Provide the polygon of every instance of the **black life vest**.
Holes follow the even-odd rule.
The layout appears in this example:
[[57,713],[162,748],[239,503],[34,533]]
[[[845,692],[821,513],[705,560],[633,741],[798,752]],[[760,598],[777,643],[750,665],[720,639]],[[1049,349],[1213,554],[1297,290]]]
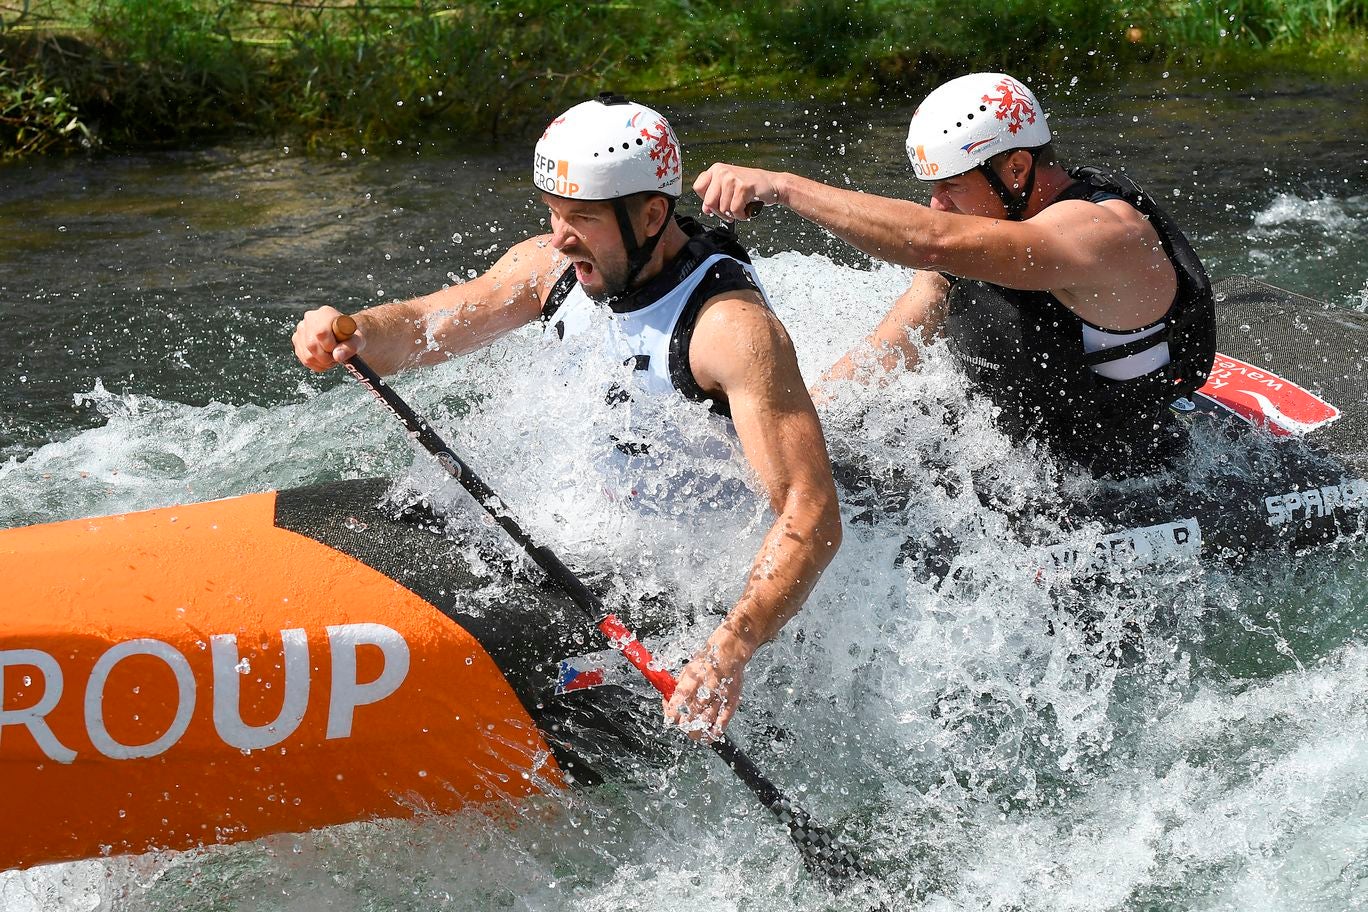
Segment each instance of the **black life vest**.
[[[1048,292],[1015,290],[985,282],[949,276],[952,282],[945,330],[951,349],[975,388],[989,396],[1001,410],[1000,423],[1013,436],[1040,435],[1058,452],[1101,473],[1123,474],[1128,470],[1148,470],[1172,448],[1177,430],[1172,426],[1169,404],[1203,386],[1212,368],[1216,343],[1214,302],[1210,282],[1197,254],[1170,216],[1129,178],[1089,166],[1068,171],[1076,181],[1054,201],[1073,199],[1096,201],[1121,197],[1152,223],[1177,276],[1177,291],[1157,333],[1090,354],[1083,349],[1083,319]],[[1093,367],[1137,354],[1166,342],[1169,349],[1169,363],[1135,379],[1113,380],[1094,372]]]

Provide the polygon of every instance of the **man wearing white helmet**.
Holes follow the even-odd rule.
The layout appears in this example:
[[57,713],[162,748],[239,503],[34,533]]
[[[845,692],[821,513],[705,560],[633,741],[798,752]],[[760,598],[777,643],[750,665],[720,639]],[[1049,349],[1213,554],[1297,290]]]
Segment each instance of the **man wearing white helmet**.
[[1105,475],[1151,470],[1169,456],[1181,440],[1169,419],[1169,404],[1200,387],[1210,370],[1215,349],[1215,318],[1209,282],[1197,256],[1172,219],[1128,178],[1095,168],[1065,169],[1055,160],[1044,112],[1031,90],[1004,73],[977,73],[952,80],[930,93],[912,116],[906,147],[916,176],[931,186],[930,206],[834,188],[798,176],[716,164],[695,181],[705,212],[742,215],[755,201],[783,204],[874,257],[919,269],[911,286],[868,338],[834,365],[824,379],[856,377],[875,367],[915,366],[920,352],[913,340],[944,335],[973,384],[1001,406],[1001,421],[1010,434],[1043,437],[1062,455]]
[[746,254],[728,227],[705,231],[693,220],[673,216],[682,187],[681,149],[667,120],[651,109],[607,94],[572,108],[549,125],[535,148],[534,181],[550,213],[551,233],[515,244],[484,275],[420,298],[373,307],[355,315],[359,331],[341,344],[330,330],[338,311],[328,306],[307,312],[294,333],[295,354],[309,368],[324,371],[360,352],[382,374],[433,363],[484,345],[506,332],[541,319],[551,339],[593,332],[608,334],[601,350],[634,369],[634,386],[648,394],[683,394],[728,418],[777,515],[739,600],[682,673],[665,717],[698,737],[718,736],[737,709],[746,663],[794,615],[840,544],[840,515],[821,429],[786,332],[770,309]]

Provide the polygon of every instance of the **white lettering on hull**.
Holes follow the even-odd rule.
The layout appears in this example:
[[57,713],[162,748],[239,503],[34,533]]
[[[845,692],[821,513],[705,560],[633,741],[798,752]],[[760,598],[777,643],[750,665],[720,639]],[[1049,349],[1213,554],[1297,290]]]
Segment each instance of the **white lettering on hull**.
[[216,635],[211,638],[213,665],[213,715],[215,730],[225,743],[244,751],[262,749],[282,742],[296,731],[306,713],[310,690],[309,657],[307,635],[303,629],[288,629],[281,632],[285,675],[281,712],[273,722],[259,726],[248,725],[241,719],[239,657],[236,635],[231,634]]
[[1043,549],[1037,574],[1038,578],[1046,573],[1088,576],[1106,572],[1112,568],[1136,568],[1199,558],[1201,553],[1202,540],[1200,527],[1195,518],[1115,532],[1080,544],[1059,544]]
[[[141,638],[118,644],[106,651],[95,664],[88,682],[85,695],[85,712],[87,732],[94,747],[102,754],[112,759],[134,759],[157,756],[171,747],[184,733],[192,719],[196,697],[196,683],[189,663],[183,655],[171,645],[157,639]],[[115,740],[107,730],[104,719],[104,692],[110,673],[119,662],[134,655],[146,655],[161,659],[171,670],[176,679],[178,694],[177,711],[170,726],[161,736],[143,745],[126,745]]]
[[1270,526],[1276,526],[1329,516],[1338,511],[1345,514],[1355,511],[1361,511],[1368,507],[1368,481],[1350,478],[1342,480],[1339,484],[1297,490],[1269,496],[1264,499],[1265,508],[1268,514],[1267,521]]
[[[198,704],[196,679],[189,660],[177,647],[155,638],[137,638],[113,645],[97,658],[85,687],[83,712],[86,734],[95,750],[109,759],[126,760],[156,757],[173,748],[190,726]],[[311,690],[307,634],[303,629],[281,630],[285,677],[281,711],[273,722],[258,726],[246,724],[241,718],[239,656],[236,635],[226,634],[211,636],[212,718],[215,732],[225,745],[240,750],[256,750],[279,744],[296,732],[307,712]],[[351,737],[355,708],[381,702],[398,691],[410,670],[410,649],[401,633],[375,622],[328,626],[326,630],[333,661],[326,733],[329,739]],[[176,709],[171,723],[163,733],[145,744],[125,744],[112,737],[105,720],[105,691],[112,673],[122,660],[141,655],[159,659],[171,671],[176,683]],[[79,753],[61,742],[46,719],[62,701],[66,677],[59,661],[50,653],[38,648],[0,649],[0,686],[7,668],[35,668],[42,680],[42,691],[31,707],[5,710],[5,694],[0,691],[0,736],[7,726],[25,727],[45,756],[64,765],[75,761]],[[378,677],[363,684],[358,678],[357,651],[366,645],[379,648],[383,662]]]
[[[327,631],[332,655],[332,682],[327,731],[327,739],[344,738],[351,736],[353,714],[356,707],[377,702],[391,695],[402,683],[409,671],[409,650],[406,641],[393,629],[377,624],[352,624],[328,627]],[[356,652],[360,645],[378,646],[386,659],[381,673],[373,682],[362,684],[357,679]]]
[[36,668],[43,676],[44,689],[41,697],[32,707],[16,710],[3,710],[3,693],[0,693],[0,736],[6,725],[21,725],[28,728],[33,738],[48,757],[59,763],[71,764],[78,754],[60,743],[44,718],[58,705],[63,691],[64,679],[60,665],[49,653],[35,649],[17,649],[12,650],[0,650],[0,684],[3,684],[5,666]]

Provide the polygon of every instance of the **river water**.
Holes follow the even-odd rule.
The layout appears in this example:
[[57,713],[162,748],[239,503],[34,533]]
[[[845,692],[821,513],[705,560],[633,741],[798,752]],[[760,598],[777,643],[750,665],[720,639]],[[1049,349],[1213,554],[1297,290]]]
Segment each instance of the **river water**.
[[[924,370],[880,391],[847,388],[822,415],[833,448],[909,474],[925,498],[855,529],[801,616],[756,660],[735,734],[755,747],[769,772],[863,847],[891,909],[1341,910],[1368,906],[1368,642],[1365,637],[1368,550],[1352,544],[1298,559],[1280,555],[1242,571],[1188,567],[1157,572],[1127,595],[1090,596],[1095,613],[1144,636],[1142,655],[1119,663],[1068,624],[1023,570],[1026,559],[992,534],[1036,489],[1086,484],[1005,441],[934,349]],[[0,182],[0,527],[165,505],[340,478],[394,475],[436,484],[383,413],[339,375],[311,376],[292,359],[287,338],[301,310],[327,302],[347,311],[473,277],[510,244],[545,225],[529,187],[526,148],[471,154],[424,146],[312,156],[280,146],[256,144],[6,166]],[[687,752],[676,766],[640,781],[528,803],[505,813],[361,825],[193,852],[100,860],[0,874],[0,909],[850,909],[804,877],[789,844],[707,752]],[[1044,92],[1064,159],[1121,166],[1158,195],[1186,228],[1213,276],[1245,273],[1349,310],[1368,308],[1368,85],[1209,84],[1189,74],[1092,90],[1057,84]],[[682,570],[689,533],[650,523],[624,530],[576,479],[584,453],[574,398],[547,391],[545,350],[526,332],[473,357],[404,378],[398,388],[440,425],[532,528],[594,570],[620,570],[648,552],[679,572],[679,590],[738,592],[763,523],[757,499],[717,519],[735,535],[704,576]],[[910,105],[712,102],[671,113],[690,174],[717,158],[783,168],[853,188],[923,199],[901,150]],[[908,271],[875,264],[781,210],[741,229],[811,380],[867,329],[908,282]],[[973,586],[934,590],[894,558],[908,530],[956,530]],[[934,484],[930,465],[996,473],[1001,496],[992,507]],[[684,628],[666,658],[680,660],[708,629]],[[941,406],[965,415],[947,439]],[[789,736],[770,742],[765,723],[780,724]],[[563,507],[578,502],[580,518],[566,526]],[[548,506],[547,477],[564,479]]]

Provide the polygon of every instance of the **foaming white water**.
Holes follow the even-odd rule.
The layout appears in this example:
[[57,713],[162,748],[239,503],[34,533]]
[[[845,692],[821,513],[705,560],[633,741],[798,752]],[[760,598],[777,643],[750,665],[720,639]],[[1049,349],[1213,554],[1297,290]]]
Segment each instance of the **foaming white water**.
[[1164,897],[1185,897],[1179,908],[1209,910],[1335,910],[1359,907],[1368,895],[1363,845],[1368,829],[1363,813],[1368,792],[1368,732],[1363,685],[1368,668],[1368,650],[1356,643],[1323,657],[1311,671],[1284,674],[1271,680],[1196,684],[1185,700],[1150,720],[1142,737],[1133,736],[1120,763],[1054,807],[995,821],[986,816],[975,822],[976,842],[959,859],[964,876],[955,889],[927,907],[939,909],[1015,908],[1073,910],[1168,907]]
[[1327,232],[1341,232],[1359,225],[1368,211],[1368,199],[1357,197],[1342,199],[1327,195],[1314,199],[1306,199],[1293,194],[1279,193],[1268,206],[1254,215],[1255,231],[1266,236],[1301,231],[1309,225],[1317,227]]
[[1339,196],[1326,192],[1318,196],[1278,193],[1266,206],[1254,212],[1231,265],[1224,266],[1222,270],[1245,271],[1252,275],[1285,276],[1283,280],[1288,286],[1326,297],[1330,304],[1363,309],[1367,290],[1345,279],[1355,274],[1355,257],[1368,221],[1368,195]]
[[[877,503],[850,497],[844,546],[804,610],[753,663],[735,733],[776,781],[862,846],[892,909],[1350,908],[1364,897],[1364,662],[1353,554],[1281,569],[1282,587],[1186,566],[1122,586],[1061,596],[1035,583],[1031,544],[1020,535],[1025,511],[1042,499],[1085,496],[1091,484],[1004,440],[984,403],[968,401],[940,346],[928,347],[922,369],[877,388],[842,384],[822,417],[833,456],[911,496]],[[689,909],[857,908],[808,880],[785,836],[708,751],[633,782],[445,819],[354,826],[181,855],[84,863],[0,876],[0,896],[39,909]],[[528,529],[587,574],[614,579],[623,605],[666,593],[681,607],[661,657],[679,665],[738,595],[770,516],[756,484],[705,407],[677,400],[610,405],[606,392],[633,379],[575,344],[554,345],[526,332],[468,359],[408,375],[398,386],[505,500]],[[503,541],[433,465],[410,455],[393,419],[350,384],[305,402],[272,408],[189,407],[104,395],[110,423],[1,468],[6,518],[108,511],[342,476],[409,473],[404,485],[459,511],[456,531]],[[910,278],[903,269],[847,269],[822,258],[783,253],[757,264],[797,346],[809,382],[872,326]],[[668,441],[647,460],[625,458],[613,440],[638,422],[669,427]],[[1336,609],[1299,617],[1306,592],[1343,564]],[[942,557],[947,583],[922,570],[921,550]],[[1201,462],[1240,461],[1211,440]],[[1025,523],[1038,534],[1062,531],[1047,517]],[[1119,641],[1139,643],[1118,659]]]
[[393,473],[397,461],[383,449],[393,432],[373,415],[355,408],[353,390],[334,390],[305,402],[271,408],[224,405],[190,406],[131,393],[113,394],[98,382],[89,393],[77,397],[79,404],[100,410],[107,423],[64,440],[46,444],[25,459],[0,463],[0,528],[207,500],[246,492],[301,485],[325,479]]

